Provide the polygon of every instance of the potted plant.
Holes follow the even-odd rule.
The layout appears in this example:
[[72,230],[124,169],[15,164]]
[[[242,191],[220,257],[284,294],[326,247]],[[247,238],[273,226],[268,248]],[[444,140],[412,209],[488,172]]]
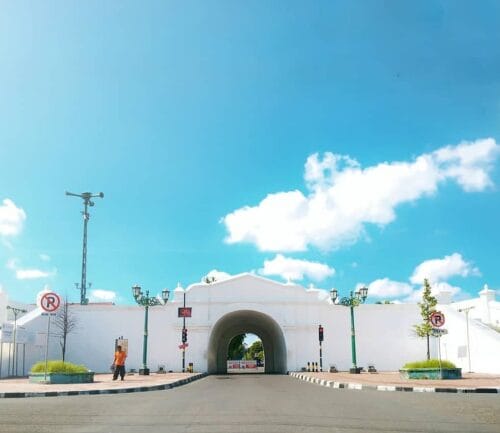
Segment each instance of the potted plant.
[[29,379],[31,383],[63,384],[78,383],[92,383],[94,380],[94,373],[82,365],[78,365],[58,360],[52,360],[45,363],[45,361],[41,361],[33,365],[29,374]]
[[461,368],[457,368],[452,362],[445,360],[431,359],[429,360],[405,363],[402,369],[399,370],[402,377],[406,379],[430,379],[434,380],[439,379],[462,379]]

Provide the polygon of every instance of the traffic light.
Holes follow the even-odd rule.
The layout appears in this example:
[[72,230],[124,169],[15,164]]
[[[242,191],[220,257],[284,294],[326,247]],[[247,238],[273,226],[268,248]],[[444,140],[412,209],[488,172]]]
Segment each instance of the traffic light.
[[182,343],[186,343],[187,341],[187,329],[185,328],[183,328],[182,333]]
[[320,342],[324,341],[324,329],[321,324],[320,326],[319,324],[319,340]]

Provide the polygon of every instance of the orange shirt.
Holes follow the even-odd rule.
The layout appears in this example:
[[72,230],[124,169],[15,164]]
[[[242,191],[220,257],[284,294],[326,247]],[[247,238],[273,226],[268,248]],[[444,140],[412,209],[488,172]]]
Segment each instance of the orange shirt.
[[126,352],[122,351],[116,351],[115,353],[115,357],[114,361],[115,365],[120,366],[124,365],[125,364]]

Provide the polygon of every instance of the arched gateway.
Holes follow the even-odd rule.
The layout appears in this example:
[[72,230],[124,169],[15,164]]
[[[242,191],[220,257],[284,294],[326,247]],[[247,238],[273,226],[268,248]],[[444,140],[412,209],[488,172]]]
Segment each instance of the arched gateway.
[[[251,274],[241,274],[207,284],[203,282],[192,284],[185,290],[181,288],[174,290],[167,304],[153,308],[149,312],[147,363],[152,371],[166,370],[180,371],[191,364],[196,372],[226,373],[228,346],[232,338],[238,335],[252,333],[262,340],[265,353],[265,373],[283,373],[300,370],[313,361],[327,370],[332,364],[345,371],[351,366],[351,347],[350,310],[341,305],[333,305],[327,291],[286,283],[281,283]],[[108,371],[110,353],[118,335],[128,339],[127,368],[141,369],[143,352],[145,309],[140,306],[120,306],[96,304],[83,306],[70,306],[79,323],[79,331],[69,335],[67,357],[97,372]],[[412,304],[386,305],[366,304],[356,308],[356,323],[357,360],[360,367],[372,364],[381,370],[396,370],[410,359],[418,359],[425,350],[425,342],[414,338],[409,331],[421,319],[417,306]],[[37,333],[45,333],[46,317],[39,315],[28,314],[29,321],[22,324],[35,342]],[[39,348],[33,344],[26,352],[26,366],[39,360]],[[60,356],[59,340],[51,338],[49,355],[55,358]],[[320,354],[318,331],[320,324],[325,330]],[[183,318],[179,309],[184,303],[191,315]],[[181,344],[184,324],[187,335],[186,344]]]
[[207,354],[208,372],[213,373],[223,374],[227,372],[227,359],[228,347],[231,339],[238,335],[245,333],[252,333],[260,337],[264,346],[265,356],[265,373],[286,373],[287,369],[286,350],[285,340],[282,332],[277,322],[269,316],[260,312],[249,310],[239,310],[227,314],[218,320],[214,326],[210,335]]

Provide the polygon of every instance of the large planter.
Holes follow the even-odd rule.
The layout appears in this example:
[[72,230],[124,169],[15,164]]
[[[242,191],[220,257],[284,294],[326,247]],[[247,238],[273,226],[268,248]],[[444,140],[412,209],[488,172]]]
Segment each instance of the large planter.
[[403,369],[399,370],[402,378],[407,379],[428,379],[432,380],[447,379],[462,379],[461,368],[419,368],[417,369]]
[[30,383],[58,384],[90,383],[94,382],[94,372],[90,371],[89,372],[79,373],[29,373],[29,379]]

